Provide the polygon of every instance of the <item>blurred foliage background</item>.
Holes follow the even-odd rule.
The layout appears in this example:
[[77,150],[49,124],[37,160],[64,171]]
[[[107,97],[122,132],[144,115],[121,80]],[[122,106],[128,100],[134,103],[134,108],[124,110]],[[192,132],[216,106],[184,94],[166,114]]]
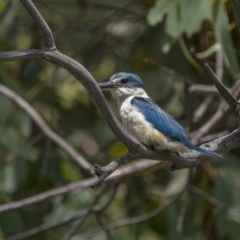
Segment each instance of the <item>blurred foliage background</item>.
[[[230,0],[124,0],[120,1],[100,0],[35,0],[34,2],[52,30],[58,50],[78,61],[86,67],[98,82],[106,81],[113,74],[120,71],[134,72],[142,77],[147,92],[159,105],[178,120],[188,132],[196,131],[215,113],[223,100],[218,94],[210,95],[205,93],[191,94],[188,89],[194,84],[202,84],[213,85],[204,68],[204,63],[208,62],[219,74],[226,86],[231,88],[239,78],[239,35]],[[94,105],[90,97],[81,84],[64,69],[42,60],[26,60],[0,63],[0,82],[13,90],[29,102],[41,115],[50,127],[65,139],[92,164],[106,165],[110,161],[126,152],[126,148],[111,132]],[[70,157],[44,136],[28,115],[4,96],[0,97],[0,204],[5,204],[32,196],[39,193],[82,180],[90,176],[77,167]],[[224,155],[224,160],[215,160],[193,169],[190,176],[190,170],[170,172],[166,164],[146,172],[122,180],[116,187],[116,194],[102,216],[105,225],[124,219],[144,214],[160,205],[169,197],[181,191],[188,180],[236,212],[240,211],[240,153],[238,148]],[[200,196],[186,190],[178,201],[162,213],[142,223],[123,227],[111,232],[111,238],[101,232],[89,239],[169,239],[207,239],[236,240],[240,238],[240,216],[229,214],[208,203]],[[0,238],[4,239],[12,235],[23,232],[41,225],[55,223],[85,208],[99,192],[101,188],[94,190],[87,188],[82,191],[59,196],[21,209],[0,214]],[[0,0],[0,51],[10,51],[21,49],[42,48],[42,40],[38,28],[18,0]],[[206,135],[225,131],[230,132],[238,127],[234,115],[229,110]],[[61,239],[69,231],[73,223],[69,223],[60,227],[36,234],[28,239]],[[83,234],[100,227],[95,215],[91,213],[77,234]],[[198,118],[194,118],[194,113],[208,98],[207,111]],[[116,103],[109,94],[105,94],[117,116]],[[110,190],[98,201],[103,202],[110,194]]]

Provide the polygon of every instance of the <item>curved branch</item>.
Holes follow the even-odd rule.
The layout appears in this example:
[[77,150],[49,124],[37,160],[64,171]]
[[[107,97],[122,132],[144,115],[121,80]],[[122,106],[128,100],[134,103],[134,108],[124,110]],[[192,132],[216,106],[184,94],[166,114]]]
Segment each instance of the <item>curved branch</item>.
[[35,22],[38,26],[41,32],[43,39],[44,44],[44,48],[50,50],[55,50],[56,48],[53,36],[51,30],[46,22],[40,13],[31,0],[20,0],[22,4],[25,8],[29,14],[34,20]]
[[45,136],[51,140],[56,144],[63,150],[81,167],[88,172],[90,172],[93,167],[90,163],[89,163],[72,147],[60,136],[54,132],[51,128],[49,128],[42,118],[34,108],[16,93],[5,86],[1,84],[0,85],[0,93],[4,95],[6,97],[11,100],[26,112],[41,130],[45,135]]
[[37,50],[23,50],[19,51],[5,52],[0,52],[0,61],[26,59],[32,59],[41,58],[49,61],[55,64],[64,68],[73,75],[76,79],[82,83],[92,98],[96,106],[100,111],[103,117],[113,132],[121,141],[125,143],[129,150],[135,153],[136,156],[140,156],[142,154],[150,154],[151,156],[151,151],[148,150],[142,145],[133,137],[129,134],[116,118],[110,108],[106,99],[103,94],[101,90],[98,86],[96,82],[89,72],[79,63],[63,54],[57,51]]
[[147,149],[141,144],[129,133],[125,129],[116,118],[111,110],[107,101],[101,90],[92,76],[87,69],[82,66],[81,64],[67,56],[57,51],[52,52],[46,52],[44,58],[51,62],[64,68],[70,73],[78,80],[82,83],[90,95],[94,103],[101,113],[103,118],[107,123],[114,134],[124,143],[125,143],[129,150],[137,156],[141,156],[141,154],[150,154],[150,156],[152,151]]

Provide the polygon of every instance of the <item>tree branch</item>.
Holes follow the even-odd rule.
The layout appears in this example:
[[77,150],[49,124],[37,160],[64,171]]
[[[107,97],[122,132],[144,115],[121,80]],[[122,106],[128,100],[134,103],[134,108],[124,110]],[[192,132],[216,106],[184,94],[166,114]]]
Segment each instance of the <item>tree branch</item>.
[[236,100],[236,99],[231,93],[222,83],[215,74],[207,63],[206,62],[205,66],[213,81],[216,87],[217,88],[221,95],[225,100],[228,104],[231,109],[236,115],[237,116],[239,125],[240,125],[240,102]]
[[89,173],[93,167],[90,163],[89,163],[72,147],[61,137],[49,128],[42,118],[34,108],[15,92],[11,90],[5,86],[1,84],[0,85],[0,93],[6,97],[11,100],[17,105],[25,111],[41,130],[45,135],[45,136],[51,140],[69,155],[78,165]]
[[34,195],[34,196],[17,201],[4,204],[0,206],[0,213],[8,211],[13,210],[19,209],[36,203],[44,201],[48,199],[59,195],[64,194],[71,192],[77,191],[79,192],[85,188],[91,186],[91,185],[95,179],[96,178],[92,177],[78,182],[61,187],[39,194]]
[[[0,213],[12,210],[20,209],[29,205],[44,201],[50,198],[69,193],[74,192],[79,192],[84,189],[91,186],[96,180],[96,179],[97,178],[94,177],[79,181],[75,183],[70,184],[51,190],[35,195],[34,196],[17,201],[4,204],[0,206]],[[144,171],[151,169],[152,171],[156,171],[157,170],[161,167],[166,166],[166,164],[162,162],[158,161],[148,160],[139,160],[139,161],[130,165],[124,166],[118,169],[112,175],[108,177],[105,181],[114,181],[119,180],[125,177],[135,175]]]
[[[77,219],[85,217],[85,216],[88,212],[87,213],[87,209],[83,209],[74,214],[69,217],[62,219],[54,223],[46,224],[33,228],[30,229],[24,232],[10,236],[4,240],[16,240],[25,239],[45,231],[52,229],[58,228],[62,226],[66,225],[72,222],[77,220]],[[112,194],[111,192],[110,196],[106,202],[100,205],[101,204],[97,204],[92,207],[92,212],[97,212],[101,211],[107,207],[111,202],[112,201],[115,194],[115,189],[113,189]]]
[[[195,139],[197,138],[197,139],[205,135],[216,128],[220,122],[221,121],[226,117],[226,114],[229,109],[229,105],[224,101],[219,105],[218,109],[212,117],[198,129],[190,133],[189,135]],[[240,80],[238,80],[234,85],[232,88],[231,93],[232,95],[236,95],[238,98],[240,95]]]
[[[194,151],[190,151],[186,153],[180,153],[179,156],[171,152],[165,153],[159,152],[155,152],[151,155],[151,159],[157,159],[155,160],[161,159],[161,161],[167,161],[172,163],[170,170],[177,170],[187,168],[191,168],[203,163],[211,158],[198,152]],[[214,140],[204,144],[200,147],[206,148],[212,151],[217,152],[222,154],[240,146],[240,128],[227,135]],[[94,187],[100,183],[106,178],[106,174],[108,176],[119,166],[114,161],[122,161],[120,156],[120,159],[115,160],[105,167],[95,166],[98,178],[98,180],[91,186]],[[134,159],[134,155],[129,155],[130,160]],[[109,166],[109,171],[107,170]],[[123,160],[124,162],[124,157]]]
[[56,48],[53,36],[51,30],[40,13],[31,0],[20,0],[22,4],[25,8],[31,17],[32,17],[39,28],[41,32],[43,39],[44,44],[44,48],[51,51],[56,49]]
[[[112,224],[105,226],[108,230],[109,231],[111,231],[122,227],[144,222],[152,218],[165,210],[176,202],[181,196],[185,189],[173,197],[171,197],[158,207],[151,211],[150,211],[147,213],[137,217],[135,217],[124,219]],[[91,238],[94,236],[95,236],[101,232],[103,230],[101,229],[97,229],[95,230],[81,235],[75,236],[70,240],[75,240],[79,239],[83,240]]]
[[104,167],[101,167],[96,164],[93,166],[95,167],[92,172],[98,176],[98,179],[90,186],[93,188],[97,186],[97,185],[103,181],[111,174],[120,166],[134,159],[134,155],[129,152],[128,153],[111,162],[111,163]]
[[206,94],[219,94],[219,93],[215,86],[213,85],[196,84],[195,84],[194,84],[190,86],[188,90],[191,94],[201,93]]
[[83,217],[79,219],[69,231],[63,238],[62,240],[70,240],[73,235],[79,230],[85,221],[86,219],[92,211],[95,205],[106,190],[107,188],[106,186],[92,201],[86,209],[85,208],[85,213]]
[[[194,113],[193,116],[193,122],[197,123],[197,122],[201,121],[200,120],[204,115],[208,109],[213,100],[213,96],[212,95],[208,95],[210,96],[207,96]],[[221,49],[216,52],[216,73],[219,79],[221,80],[223,75],[223,58],[222,49]]]
[[234,209],[227,206],[221,202],[214,198],[210,196],[210,195],[198,188],[193,185],[189,185],[188,187],[189,191],[190,191],[195,194],[201,197],[206,201],[212,205],[225,212],[231,215],[235,216],[239,218],[240,216],[240,212]]

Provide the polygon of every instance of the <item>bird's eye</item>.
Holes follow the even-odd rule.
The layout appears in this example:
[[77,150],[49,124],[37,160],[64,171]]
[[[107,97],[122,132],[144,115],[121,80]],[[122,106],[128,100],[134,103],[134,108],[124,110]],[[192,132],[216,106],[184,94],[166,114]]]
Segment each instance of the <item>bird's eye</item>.
[[128,80],[127,78],[123,78],[122,80],[121,78],[121,83],[125,84],[129,81]]

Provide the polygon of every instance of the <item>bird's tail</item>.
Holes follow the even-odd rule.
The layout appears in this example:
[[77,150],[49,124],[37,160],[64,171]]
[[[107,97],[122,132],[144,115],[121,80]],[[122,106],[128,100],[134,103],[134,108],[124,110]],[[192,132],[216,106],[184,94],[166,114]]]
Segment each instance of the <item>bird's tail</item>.
[[190,148],[194,150],[209,156],[215,158],[222,158],[222,155],[218,153],[216,153],[212,151],[207,150],[199,147],[192,144],[191,143],[191,147]]

